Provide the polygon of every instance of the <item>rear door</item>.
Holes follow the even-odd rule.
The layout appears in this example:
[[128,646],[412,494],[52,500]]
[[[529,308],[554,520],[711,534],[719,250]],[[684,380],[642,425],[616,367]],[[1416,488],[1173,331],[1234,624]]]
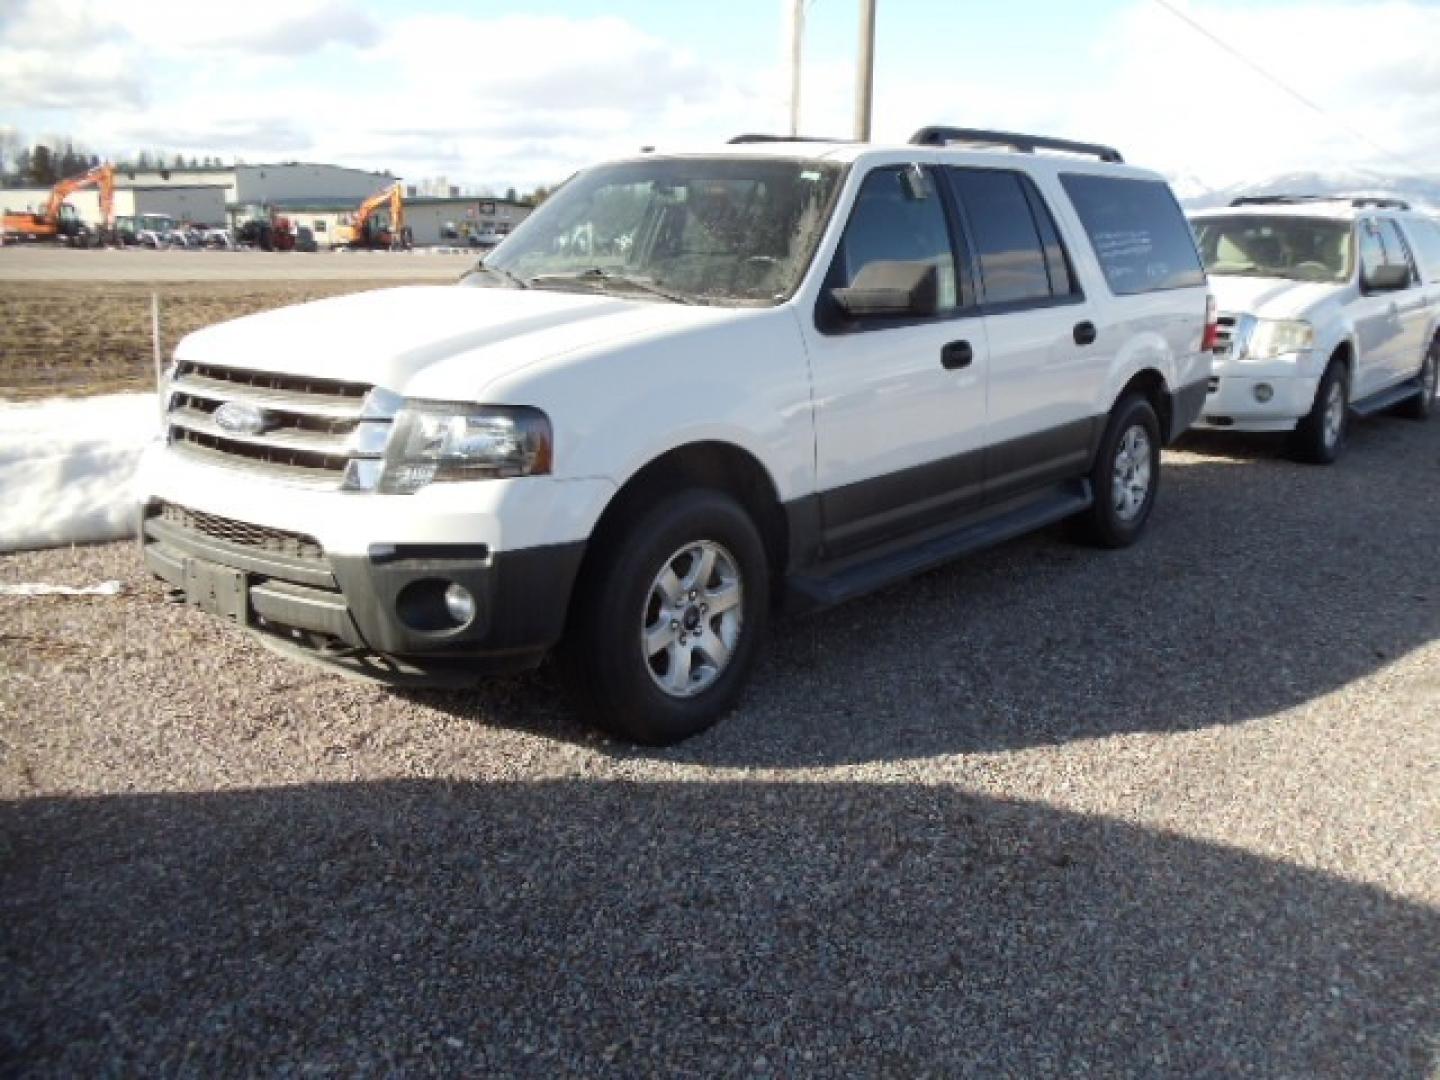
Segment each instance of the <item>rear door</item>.
[[976,286],[983,312],[990,354],[985,462],[985,499],[993,502],[1086,470],[1095,427],[1094,404],[1097,387],[1103,384],[1114,347],[1114,335],[1100,333],[1092,305],[1081,288],[1049,207],[1031,178],[1019,170],[948,166],[945,170],[973,251]]
[[[880,166],[863,179],[805,337],[813,369],[817,467],[825,555],[835,557],[947,519],[974,506],[980,499],[988,348],[973,290],[961,271],[943,193],[932,170],[913,166]],[[847,318],[834,302],[830,290],[852,285],[863,267],[878,261],[914,262],[936,267],[939,280],[939,310],[932,316]]]

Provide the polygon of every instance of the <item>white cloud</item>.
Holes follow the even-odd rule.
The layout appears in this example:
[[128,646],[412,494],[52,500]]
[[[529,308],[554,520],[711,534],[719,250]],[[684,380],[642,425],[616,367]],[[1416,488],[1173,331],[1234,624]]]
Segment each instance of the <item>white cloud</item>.
[[[0,9],[0,99],[6,108],[70,109],[45,125],[67,129],[100,151],[127,152],[142,147],[264,157],[303,157],[498,187],[556,181],[587,162],[652,144],[665,147],[720,140],[742,130],[778,130],[786,115],[777,48],[766,46],[748,66],[685,50],[621,17],[570,18],[527,14],[403,14],[377,22],[356,0],[252,0],[242,9],[174,0],[124,5],[111,0],[23,0]],[[1325,118],[1293,99],[1154,3],[1135,3],[1101,26],[1079,56],[1015,58],[1013,78],[982,77],[965,66],[917,72],[898,41],[882,41],[877,78],[875,137],[902,140],[923,124],[952,121],[1111,142],[1139,163],[1216,186],[1288,170],[1358,165],[1401,168],[1345,130],[1352,127],[1420,167],[1440,168],[1440,54],[1432,50],[1434,9],[1415,0],[1356,6],[1337,1],[1255,10],[1205,0],[1182,9],[1331,114]],[[853,57],[807,56],[804,117],[807,131],[844,136],[852,127]]]

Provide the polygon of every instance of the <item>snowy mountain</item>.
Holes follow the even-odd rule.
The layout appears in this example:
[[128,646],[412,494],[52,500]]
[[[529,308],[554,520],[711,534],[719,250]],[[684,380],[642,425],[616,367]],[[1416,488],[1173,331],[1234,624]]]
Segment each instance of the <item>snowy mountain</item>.
[[1285,173],[1264,180],[1216,189],[1208,189],[1193,176],[1175,176],[1170,178],[1178,198],[1187,209],[1200,209],[1227,205],[1233,198],[1244,195],[1285,194],[1360,194],[1389,196],[1404,199],[1417,209],[1440,214],[1440,176],[1419,174],[1400,174],[1361,169],[1324,171],[1301,171]]

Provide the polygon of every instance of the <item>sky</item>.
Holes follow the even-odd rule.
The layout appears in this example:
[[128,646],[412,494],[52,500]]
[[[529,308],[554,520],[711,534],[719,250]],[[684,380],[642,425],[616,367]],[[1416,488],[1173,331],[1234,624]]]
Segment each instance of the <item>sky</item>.
[[[146,149],[262,161],[321,161],[391,171],[412,181],[439,176],[474,190],[554,184],[587,163],[640,148],[694,148],[745,131],[785,131],[789,110],[785,41],[790,0],[633,0],[254,0],[224,4],[193,0],[0,0],[0,124],[27,140],[66,134],[105,157]],[[1355,168],[1440,175],[1440,0],[1347,3],[1336,0],[877,0],[874,139],[902,141],[922,125],[941,123],[1056,135],[1117,145],[1129,160],[1163,171],[1182,190],[1216,188],[1294,170]],[[853,131],[859,0],[808,0],[802,84],[802,132],[848,137]],[[1166,8],[1176,9],[1291,89],[1287,93]]]

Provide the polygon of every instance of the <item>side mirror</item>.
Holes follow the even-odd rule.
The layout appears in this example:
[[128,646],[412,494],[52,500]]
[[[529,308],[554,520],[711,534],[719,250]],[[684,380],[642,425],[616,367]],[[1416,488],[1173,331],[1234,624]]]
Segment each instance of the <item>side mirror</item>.
[[1376,268],[1368,274],[1362,275],[1362,285],[1367,292],[1375,292],[1392,291],[1408,287],[1411,281],[1410,269],[1405,265],[1385,264]]
[[864,266],[850,287],[831,289],[831,295],[839,307],[851,318],[912,315],[917,316],[934,315],[938,309],[939,287],[937,268],[931,263],[904,261],[876,261]]

